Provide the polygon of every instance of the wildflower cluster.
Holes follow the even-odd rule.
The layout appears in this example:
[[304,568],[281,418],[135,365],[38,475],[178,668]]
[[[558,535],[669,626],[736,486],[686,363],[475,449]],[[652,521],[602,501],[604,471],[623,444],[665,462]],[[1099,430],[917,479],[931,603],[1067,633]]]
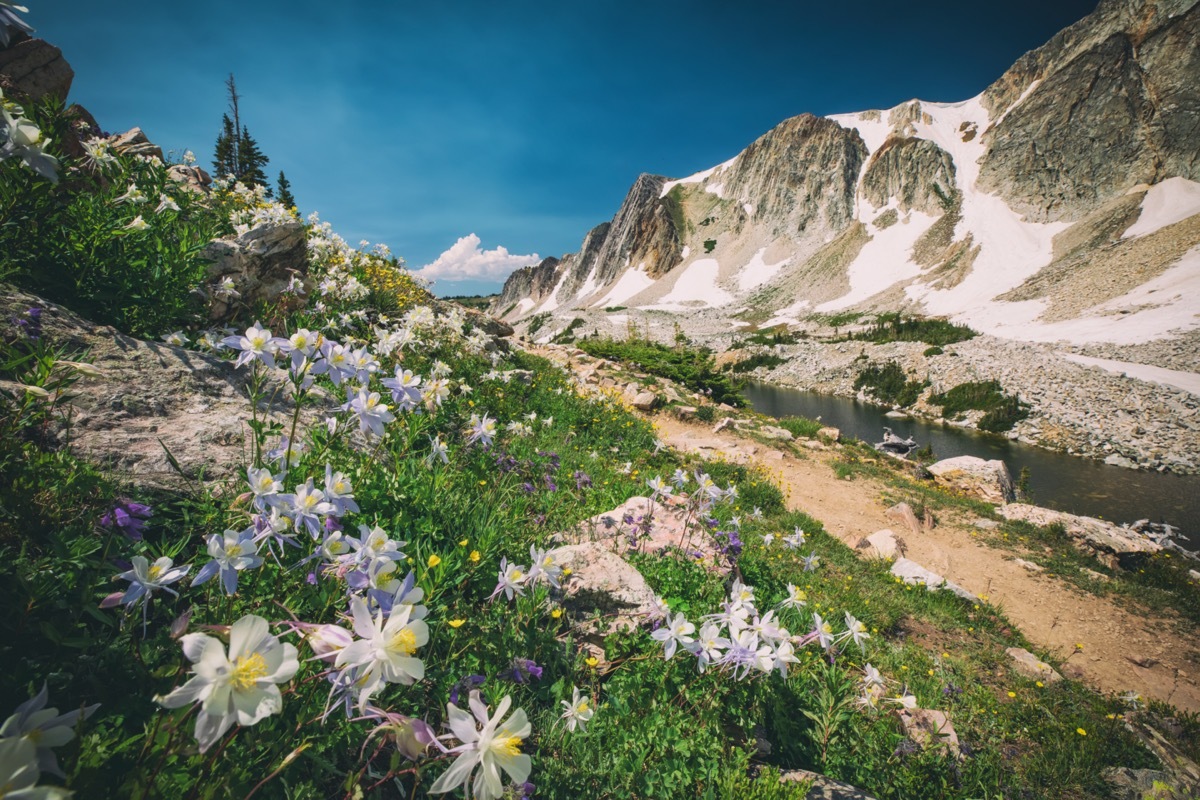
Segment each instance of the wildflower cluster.
[[24,117],[24,111],[22,107],[8,100],[0,92],[0,163],[12,159],[19,159],[25,166],[44,178],[54,183],[58,182],[58,160],[44,149],[50,142],[35,123]]

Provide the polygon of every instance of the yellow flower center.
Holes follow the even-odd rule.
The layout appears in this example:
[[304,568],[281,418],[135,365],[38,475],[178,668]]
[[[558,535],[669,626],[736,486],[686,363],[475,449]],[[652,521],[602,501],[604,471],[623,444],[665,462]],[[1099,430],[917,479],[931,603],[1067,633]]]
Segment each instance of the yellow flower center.
[[235,557],[241,555],[242,551],[242,547],[238,544],[230,544],[226,549],[226,553],[227,557]]
[[406,627],[392,636],[388,644],[388,649],[399,653],[406,656],[412,654],[417,648],[416,637],[414,632],[410,629]]
[[274,480],[273,477],[268,475],[263,477],[260,481],[260,489],[264,491],[268,491],[272,489],[274,484]]
[[511,581],[515,583],[515,582],[519,581],[524,577],[523,573],[519,570],[514,570],[511,574]]
[[576,712],[580,714],[587,713],[589,709],[588,701],[583,698],[576,708]]
[[254,349],[260,349],[266,345],[267,339],[265,336],[257,335],[251,339],[251,344]]
[[521,738],[514,736],[495,739],[491,747],[499,753],[509,756],[515,756],[519,755],[522,742]]
[[151,565],[148,571],[148,579],[152,581],[156,580],[161,574],[163,570],[162,566],[156,565]]
[[340,494],[345,492],[347,488],[344,481],[337,481],[334,485],[334,491]]
[[267,673],[267,666],[261,654],[256,652],[248,656],[239,657],[235,662],[230,678],[230,682],[233,688],[238,691],[247,691],[255,686],[257,681],[265,677]]

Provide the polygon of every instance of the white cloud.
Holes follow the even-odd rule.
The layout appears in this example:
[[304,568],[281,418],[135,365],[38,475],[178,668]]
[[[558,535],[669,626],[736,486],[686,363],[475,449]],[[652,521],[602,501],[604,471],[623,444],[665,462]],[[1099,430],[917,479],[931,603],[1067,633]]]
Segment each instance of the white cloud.
[[507,278],[515,269],[538,263],[541,259],[536,253],[527,255],[512,254],[503,245],[491,250],[480,249],[481,240],[475,233],[466,236],[459,238],[456,243],[444,252],[433,262],[422,267],[416,274],[431,281],[457,281],[477,279],[488,280],[501,280]]

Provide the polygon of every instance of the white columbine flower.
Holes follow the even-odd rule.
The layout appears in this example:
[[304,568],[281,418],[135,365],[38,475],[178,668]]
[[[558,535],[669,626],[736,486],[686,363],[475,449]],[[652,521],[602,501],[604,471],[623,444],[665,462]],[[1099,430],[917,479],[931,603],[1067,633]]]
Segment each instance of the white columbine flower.
[[595,714],[589,698],[581,695],[578,687],[573,687],[573,695],[570,701],[564,700],[560,702],[564,709],[561,718],[565,720],[568,730],[573,732],[578,728],[580,732],[586,732],[586,725]]
[[256,323],[246,330],[244,336],[228,336],[222,342],[225,346],[242,351],[234,364],[237,368],[257,359],[261,361],[269,367],[275,367],[274,357],[279,345],[279,340],[273,338],[270,330],[261,327],[260,323]]
[[228,655],[220,639],[201,633],[186,634],[182,639],[183,653],[193,664],[192,677],[182,686],[155,701],[167,708],[177,708],[193,703],[200,703],[195,732],[201,753],[205,751],[236,723],[249,727],[282,709],[282,696],[277,684],[289,681],[299,668],[296,646],[281,642],[271,634],[266,620],[255,615],[246,615],[233,624],[230,630]]
[[664,657],[669,660],[676,652],[677,646],[681,645],[688,650],[694,641],[691,634],[695,633],[695,627],[692,623],[688,622],[683,614],[679,613],[673,618],[668,620],[668,624],[652,632],[650,636],[664,645]]
[[188,337],[187,337],[182,330],[163,335],[161,338],[163,341],[171,345],[181,347],[186,345],[189,341]]
[[137,215],[130,223],[123,227],[128,230],[139,231],[145,231],[150,227],[141,215]]
[[178,581],[188,574],[191,566],[174,567],[172,559],[164,556],[158,559],[151,565],[144,556],[139,555],[131,557],[132,569],[118,574],[117,577],[131,582],[130,587],[112,604],[107,597],[100,607],[107,607],[118,604],[131,606],[141,601],[143,605],[144,632],[149,602],[154,591],[161,589],[176,597],[179,593],[167,586]]
[[424,663],[413,655],[417,649],[428,642],[428,627],[422,619],[411,619],[413,607],[406,604],[396,605],[386,620],[381,610],[372,616],[365,601],[356,596],[350,599],[354,633],[360,638],[339,652],[335,664],[339,668],[349,668],[355,671],[360,707],[364,707],[371,695],[385,683],[396,683],[410,685],[424,677]]
[[431,452],[425,459],[426,466],[432,468],[435,463],[439,460],[443,465],[449,462],[447,445],[442,441],[440,434],[429,438],[431,447]]
[[164,193],[160,194],[159,203],[155,209],[155,213],[160,213],[167,210],[179,212],[181,210],[177,203],[174,200]]
[[854,617],[849,612],[845,612],[845,619],[848,630],[848,636],[859,646],[861,650],[865,651],[864,642],[870,638],[865,625]]
[[[489,718],[487,708],[480,698],[478,691],[471,691],[469,705],[474,717],[451,704],[447,704],[448,724],[453,734],[463,743],[449,751],[459,756],[428,790],[432,793],[445,793],[471,782],[471,794],[478,800],[498,800],[504,792],[501,776],[501,769],[517,784],[525,783],[531,771],[531,758],[519,751],[524,739],[530,735],[531,728],[524,710],[518,708],[506,722],[503,718],[511,706],[511,697],[507,696],[500,701],[494,715]],[[471,775],[479,768],[472,783]]]
[[34,744],[28,738],[0,738],[0,790],[4,791],[3,797],[15,800],[56,800],[60,798],[69,798],[72,792],[56,787],[36,786],[40,771],[37,764],[37,752]]
[[[59,715],[57,707],[45,708],[48,701],[48,688],[45,683],[39,693],[16,708],[14,713],[0,727],[0,741],[16,740],[28,742],[33,746],[37,769],[65,777],[51,748],[62,746],[74,738],[74,729],[81,717],[85,719],[95,712],[99,705],[92,705]],[[16,793],[1,795],[5,797],[23,797],[27,796]],[[5,781],[5,773],[0,768],[0,781]],[[16,789],[1,782],[0,788]]]
[[208,537],[207,550],[213,560],[207,564],[198,572],[191,585],[196,586],[206,582],[219,572],[226,592],[231,595],[237,592],[239,571],[260,566],[264,561],[257,555],[258,547],[255,541],[255,530],[251,528],[241,532],[227,530],[222,534],[213,534]]
[[788,596],[780,605],[787,608],[799,608],[807,604],[807,593],[795,585],[790,583],[787,586]]
[[353,389],[347,388],[348,402],[340,408],[351,411],[357,416],[361,432],[381,437],[385,434],[384,425],[395,419],[388,405],[382,403],[380,394],[376,392],[369,392],[365,389],[358,389],[356,393]]
[[528,574],[523,566],[508,563],[506,558],[502,557],[497,585],[490,598],[494,598],[504,591],[508,600],[512,600],[515,595],[523,596],[522,586],[528,579]]

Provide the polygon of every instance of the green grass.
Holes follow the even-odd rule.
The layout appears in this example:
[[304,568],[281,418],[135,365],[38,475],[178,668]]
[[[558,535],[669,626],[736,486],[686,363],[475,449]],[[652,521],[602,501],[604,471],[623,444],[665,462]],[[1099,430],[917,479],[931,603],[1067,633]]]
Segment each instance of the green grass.
[[774,420],[774,424],[787,430],[797,437],[804,438],[815,438],[818,432],[826,426],[822,422],[801,416],[786,416]]
[[611,338],[588,337],[579,340],[576,345],[590,355],[633,366],[641,370],[676,382],[696,392],[707,394],[714,403],[725,403],[737,407],[745,406],[745,402],[736,383],[716,368],[711,350],[679,343],[669,346],[641,338],[619,340]]

